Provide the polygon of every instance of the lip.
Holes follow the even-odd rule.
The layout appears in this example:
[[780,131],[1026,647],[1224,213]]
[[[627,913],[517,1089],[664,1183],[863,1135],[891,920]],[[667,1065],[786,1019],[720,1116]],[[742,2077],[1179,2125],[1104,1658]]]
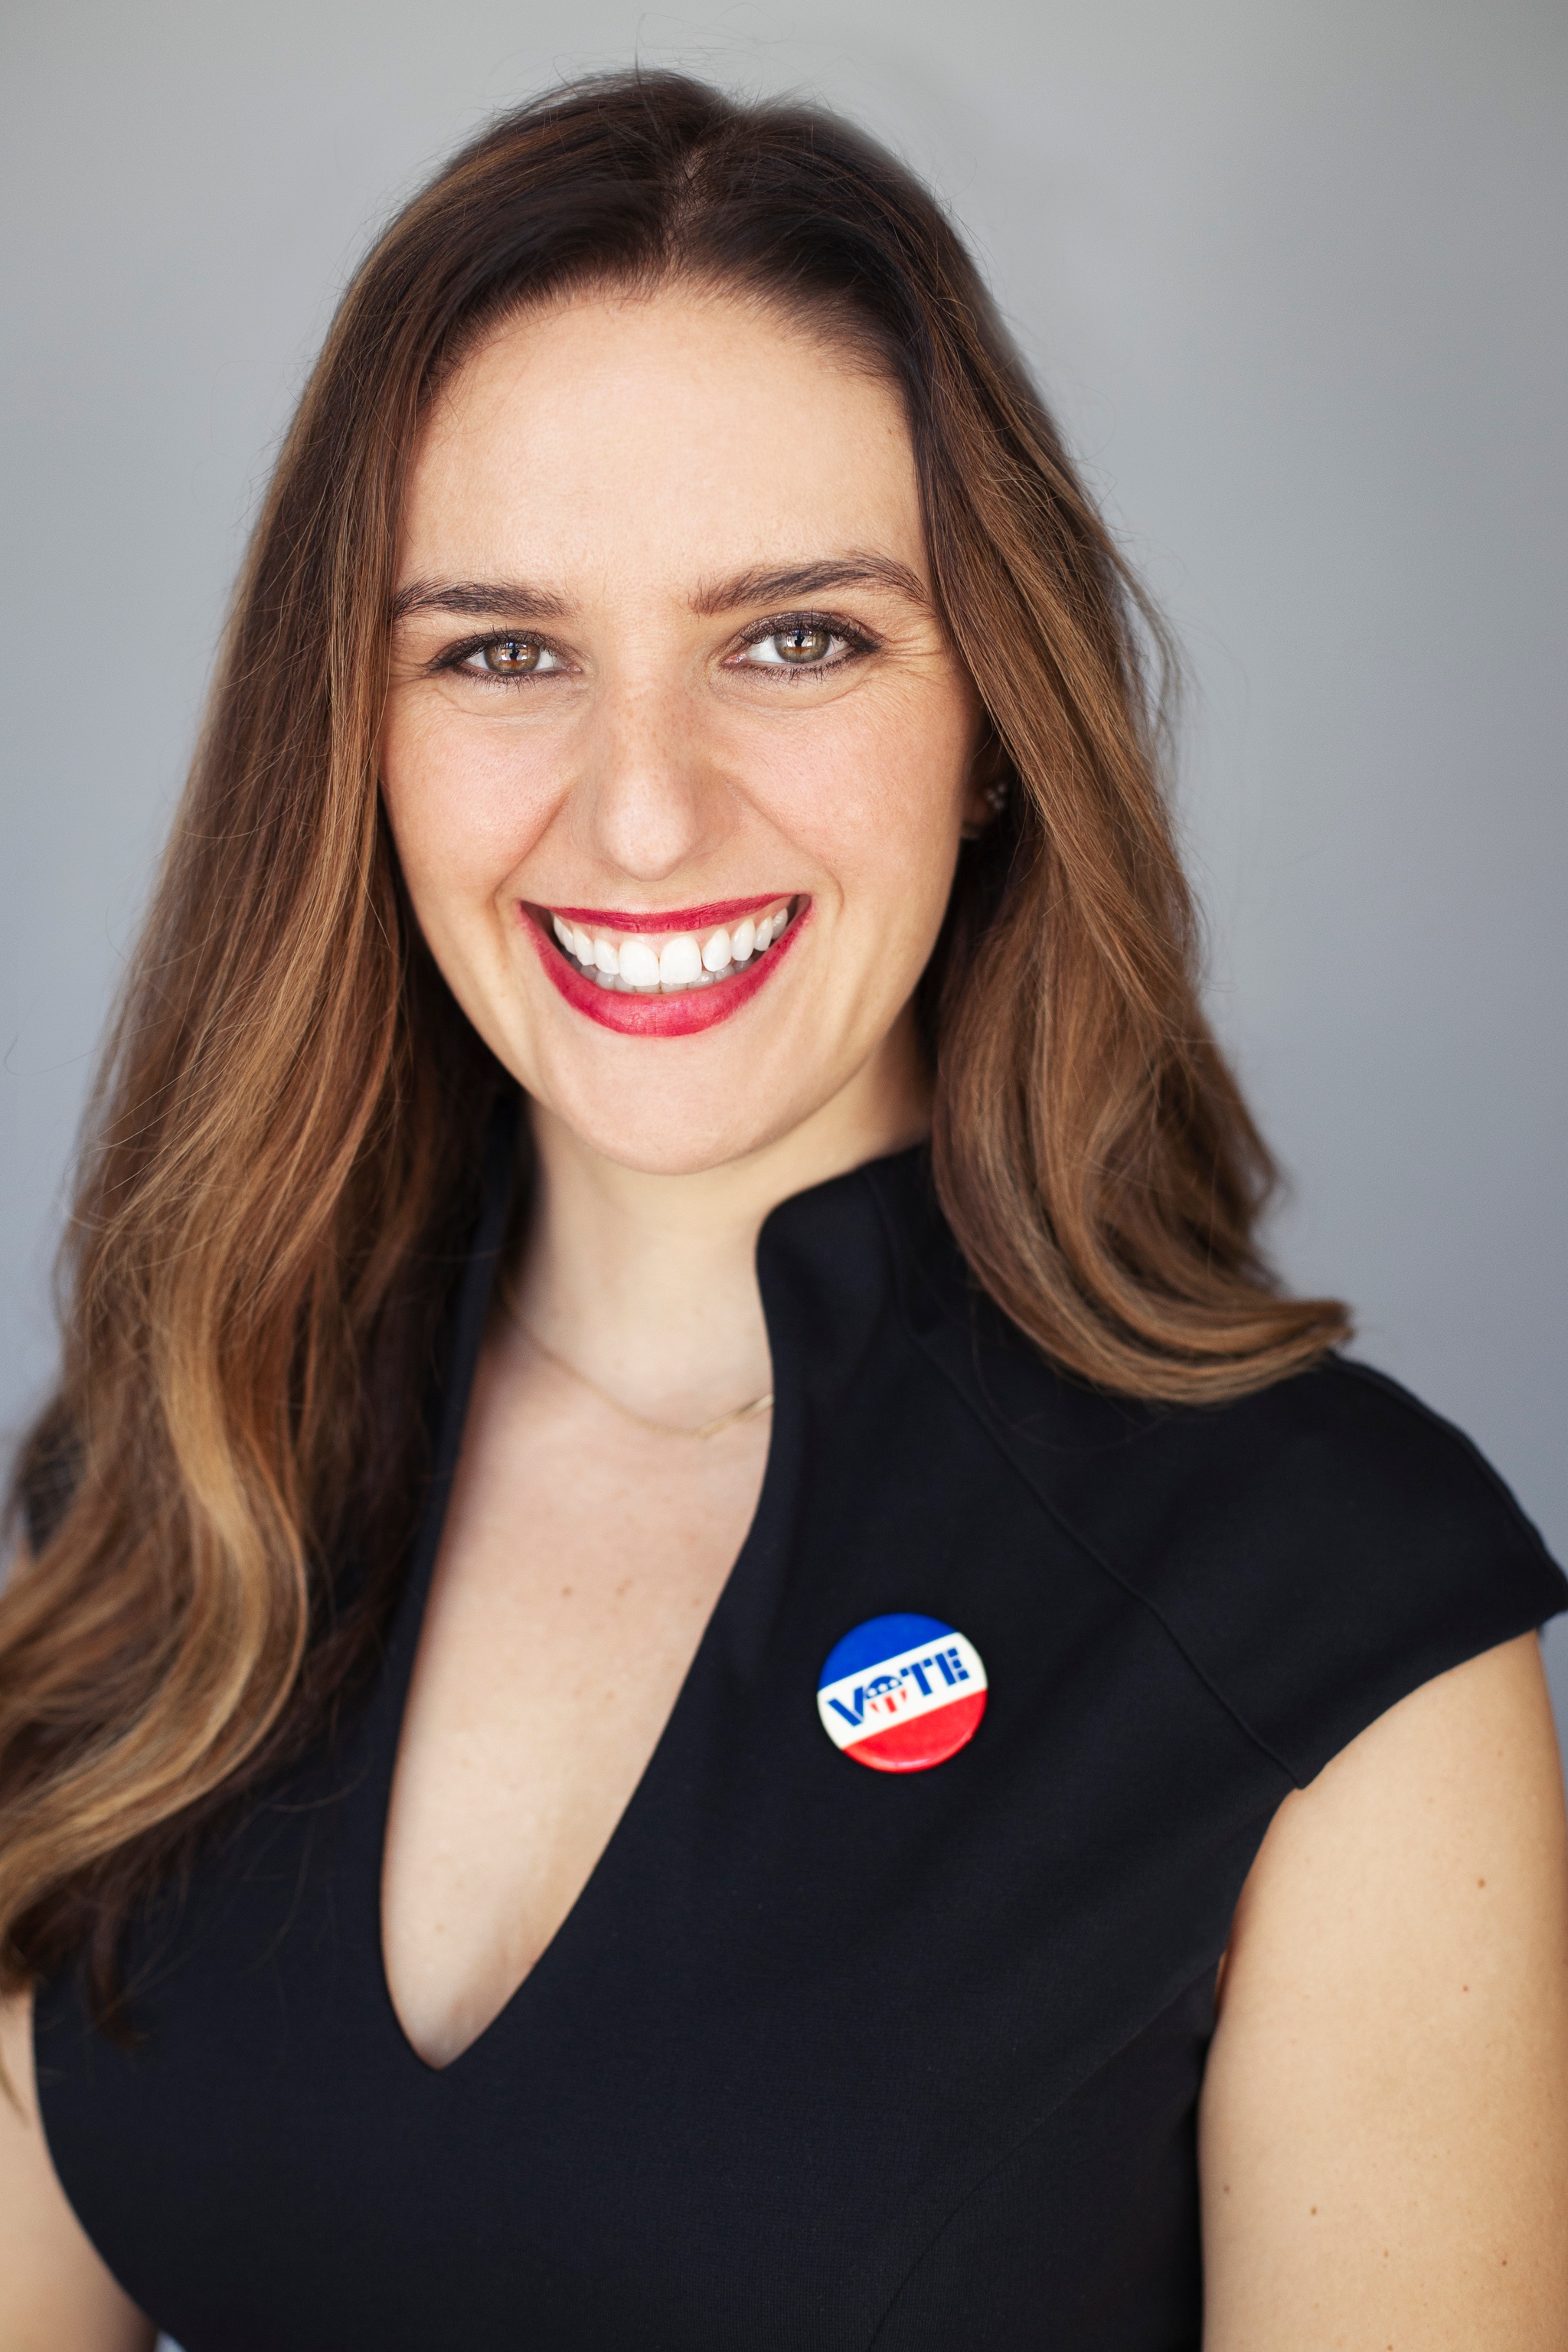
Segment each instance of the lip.
[[601,1026],[627,1036],[676,1037],[693,1035],[732,1017],[763,989],[809,919],[813,900],[803,897],[788,927],[765,954],[729,979],[708,987],[666,995],[637,995],[610,992],[588,980],[545,933],[542,923],[552,914],[587,925],[594,922],[620,931],[693,929],[733,919],[774,903],[782,894],[776,893],[654,916],[635,917],[609,911],[563,908],[542,909],[519,901],[519,915],[550,981],[570,1006]]
[[679,933],[737,921],[777,902],[786,893],[774,893],[707,904],[699,907],[635,914],[620,910],[552,906],[546,912],[588,928],[623,933]]

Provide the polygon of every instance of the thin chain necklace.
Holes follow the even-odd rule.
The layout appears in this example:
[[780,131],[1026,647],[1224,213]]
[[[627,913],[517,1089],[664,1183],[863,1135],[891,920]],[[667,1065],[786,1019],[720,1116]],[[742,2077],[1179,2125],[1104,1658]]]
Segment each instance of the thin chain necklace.
[[774,1400],[771,1391],[695,1428],[665,1423],[637,1412],[546,1345],[522,1318],[508,1298],[507,1310],[515,1326],[540,1354],[622,1416],[643,1428],[662,1435],[706,1441],[734,1426],[756,1418],[772,1410]]

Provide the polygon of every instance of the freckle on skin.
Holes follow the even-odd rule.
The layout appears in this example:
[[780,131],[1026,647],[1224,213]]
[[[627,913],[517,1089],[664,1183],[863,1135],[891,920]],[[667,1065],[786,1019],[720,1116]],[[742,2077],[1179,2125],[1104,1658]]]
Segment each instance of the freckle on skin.
[[1484,1877],[1478,1879],[1477,1884],[1479,1888],[1484,1888],[1487,1883]]

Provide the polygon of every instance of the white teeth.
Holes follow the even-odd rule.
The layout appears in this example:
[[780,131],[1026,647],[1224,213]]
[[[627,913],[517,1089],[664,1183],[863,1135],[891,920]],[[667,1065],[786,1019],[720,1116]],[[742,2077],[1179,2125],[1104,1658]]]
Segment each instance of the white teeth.
[[660,973],[658,955],[643,939],[633,937],[624,940],[620,950],[620,977],[634,987],[650,988],[658,986]]
[[715,981],[731,976],[755,957],[764,953],[787,929],[795,908],[788,902],[758,921],[749,916],[731,929],[721,926],[701,944],[693,933],[678,934],[665,940],[661,950],[642,936],[631,935],[616,944],[604,936],[594,935],[557,913],[551,916],[552,927],[563,950],[602,987],[626,992],[679,991],[712,985]]
[[695,939],[689,934],[680,934],[668,941],[660,953],[658,964],[659,980],[663,986],[689,985],[698,981],[703,972],[702,958]]

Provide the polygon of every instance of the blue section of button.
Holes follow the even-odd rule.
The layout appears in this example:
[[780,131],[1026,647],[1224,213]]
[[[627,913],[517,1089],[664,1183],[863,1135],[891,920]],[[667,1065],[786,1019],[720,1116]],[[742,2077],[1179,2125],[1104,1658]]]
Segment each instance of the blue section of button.
[[819,1687],[828,1685],[918,1645],[951,1636],[954,1629],[942,1622],[920,1614],[899,1612],[879,1616],[863,1622],[843,1637],[829,1654],[819,1674]]

